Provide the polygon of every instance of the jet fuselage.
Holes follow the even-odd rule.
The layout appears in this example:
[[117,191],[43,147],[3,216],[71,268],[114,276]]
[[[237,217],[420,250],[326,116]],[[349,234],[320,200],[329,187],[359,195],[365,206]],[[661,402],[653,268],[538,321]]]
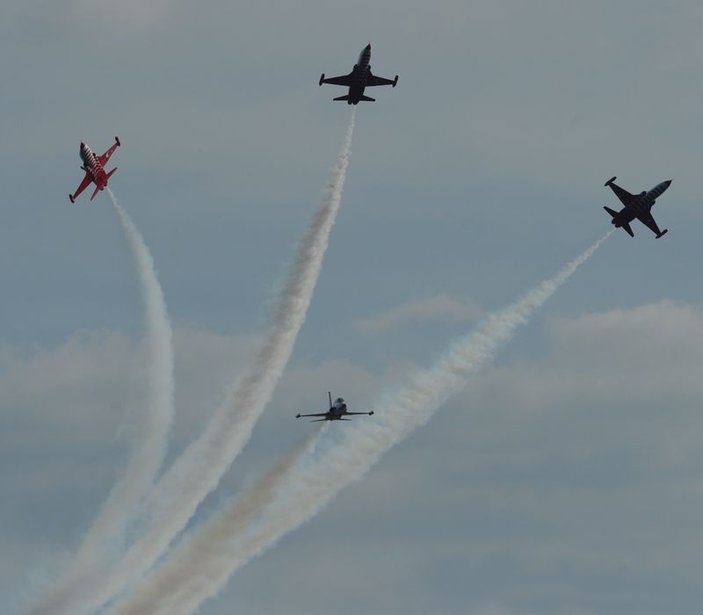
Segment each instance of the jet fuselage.
[[348,104],[358,104],[364,95],[369,69],[371,53],[371,44],[369,43],[361,52],[352,72],[351,78],[352,80],[349,86]]
[[343,398],[337,398],[332,406],[329,411],[329,420],[339,420],[347,411],[347,404]]
[[97,187],[102,190],[107,183],[107,175],[103,167],[100,163],[96,155],[87,144],[81,142],[79,152],[80,157],[83,162],[82,169],[89,173]]

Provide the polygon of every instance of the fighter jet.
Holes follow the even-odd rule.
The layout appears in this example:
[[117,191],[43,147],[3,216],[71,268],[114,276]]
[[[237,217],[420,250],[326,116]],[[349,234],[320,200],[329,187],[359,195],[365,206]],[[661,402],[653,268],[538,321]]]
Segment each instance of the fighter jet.
[[328,392],[329,404],[329,410],[323,413],[303,414],[298,413],[295,418],[308,417],[324,417],[310,422],[331,421],[348,421],[349,419],[342,417],[352,415],[373,415],[375,411],[363,412],[352,412],[348,411],[346,402],[343,398],[339,397],[332,404],[331,392]]
[[96,188],[90,198],[91,202],[98,192],[104,190],[107,185],[109,178],[117,171],[117,166],[109,172],[106,172],[104,167],[107,163],[114,152],[121,144],[119,139],[116,135],[114,144],[103,154],[98,156],[93,152],[89,146],[82,142],[80,143],[79,154],[83,163],[80,168],[85,171],[85,175],[82,181],[74,193],[69,196],[71,203],[75,203],[75,199],[83,192],[88,185],[95,182]]
[[617,228],[623,228],[631,237],[635,237],[630,224],[636,218],[654,232],[657,239],[668,233],[668,228],[661,231],[651,214],[651,210],[656,200],[671,185],[672,179],[660,183],[650,190],[634,195],[614,183],[616,179],[615,176],[606,182],[605,186],[610,187],[623,204],[624,208],[619,213],[606,206],[604,208],[612,217],[611,223]]
[[346,75],[329,78],[325,78],[325,73],[322,74],[319,81],[320,86],[325,83],[348,87],[349,90],[347,95],[334,98],[335,101],[346,101],[350,105],[356,105],[361,101],[375,101],[375,99],[364,95],[364,91],[366,87],[389,85],[396,87],[398,80],[398,75],[392,80],[373,75],[369,64],[371,55],[371,44],[369,43],[361,52],[359,57],[351,73]]

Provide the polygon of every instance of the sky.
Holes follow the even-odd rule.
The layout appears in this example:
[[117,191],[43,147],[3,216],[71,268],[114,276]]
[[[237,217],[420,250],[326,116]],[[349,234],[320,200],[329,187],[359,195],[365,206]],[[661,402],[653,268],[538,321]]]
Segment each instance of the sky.
[[673,177],[653,213],[668,235],[660,241],[636,222],[634,239],[616,231],[515,339],[425,426],[388,453],[365,478],[344,490],[322,513],[237,573],[221,595],[203,605],[202,615],[368,613],[509,615],[699,613],[703,471],[700,367],[703,362],[703,292],[699,275],[701,213],[703,8],[697,1],[558,2],[490,1],[222,2],[67,0],[55,3],[7,0],[0,23],[2,225],[0,242],[0,602],[15,609],[36,592],[83,535],[127,459],[135,418],[145,397],[142,308],[130,256],[105,195],[71,205],[67,198],[82,179],[77,147],[82,139],[101,152],[119,135],[111,188],[141,231],[154,257],[176,334],[176,418],[169,460],[201,431],[262,333],[271,301],[322,193],[349,119],[349,107],[331,100],[343,90],[317,84],[320,74],[345,74],[370,40],[374,73],[399,80],[397,88],[374,89],[375,103],[360,104],[341,208],[311,306],[288,369],[244,454],[196,516],[203,520],[310,430],[294,413],[323,410],[329,389],[359,410],[390,389],[412,368],[430,366],[452,340],[559,269],[611,226],[602,205],[619,205],[604,183],[611,175],[634,194]]

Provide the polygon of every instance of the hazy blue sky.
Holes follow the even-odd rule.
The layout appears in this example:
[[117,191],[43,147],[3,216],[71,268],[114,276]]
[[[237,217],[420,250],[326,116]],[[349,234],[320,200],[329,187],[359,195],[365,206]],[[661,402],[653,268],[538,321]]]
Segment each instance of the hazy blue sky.
[[375,74],[400,77],[398,88],[376,88],[377,102],[359,106],[344,200],[308,318],[298,340],[293,360],[247,451],[199,516],[205,516],[310,429],[294,413],[322,409],[329,388],[359,410],[415,365],[429,365],[455,336],[549,275],[605,232],[610,222],[601,206],[618,204],[603,184],[612,175],[634,193],[673,177],[674,181],[653,212],[668,235],[661,241],[635,222],[635,240],[616,232],[501,355],[428,425],[392,451],[363,481],[345,490],[323,513],[235,576],[224,594],[204,606],[203,615],[245,612],[280,614],[432,613],[488,615],[698,613],[703,595],[703,476],[701,231],[703,8],[700,2],[410,1],[300,2],[6,0],[0,21],[2,223],[0,231],[0,605],[17,605],[81,537],[125,460],[131,420],[143,399],[140,302],[129,253],[104,195],[72,206],[67,199],[81,179],[77,146],[82,139],[101,152],[120,135],[111,187],[142,232],[154,256],[176,331],[178,413],[173,454],[201,429],[266,322],[266,307],[319,200],[348,120],[348,105],[331,101],[342,89],[316,86],[320,74],[346,74],[368,40]]

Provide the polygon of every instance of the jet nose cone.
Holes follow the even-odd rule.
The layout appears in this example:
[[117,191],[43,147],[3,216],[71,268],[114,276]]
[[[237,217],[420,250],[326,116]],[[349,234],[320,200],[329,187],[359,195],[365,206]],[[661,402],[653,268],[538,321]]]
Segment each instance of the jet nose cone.
[[669,187],[673,180],[671,179],[668,180],[664,182],[667,187]]
[[371,43],[369,42],[365,48],[368,51],[372,50],[371,49]]

